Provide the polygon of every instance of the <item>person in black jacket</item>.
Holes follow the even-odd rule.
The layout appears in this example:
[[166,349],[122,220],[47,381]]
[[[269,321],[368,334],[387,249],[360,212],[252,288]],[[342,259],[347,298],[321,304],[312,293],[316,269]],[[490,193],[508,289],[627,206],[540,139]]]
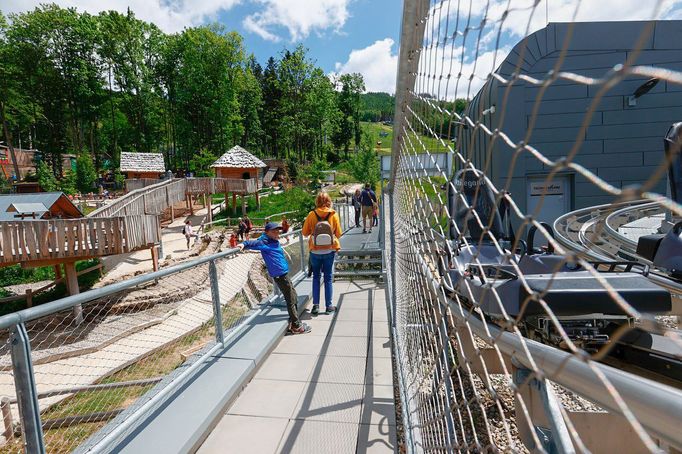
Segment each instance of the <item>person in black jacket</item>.
[[352,197],[352,203],[354,208],[355,220],[355,227],[358,228],[360,227],[361,203],[360,199],[361,193],[360,189],[356,189],[356,190]]

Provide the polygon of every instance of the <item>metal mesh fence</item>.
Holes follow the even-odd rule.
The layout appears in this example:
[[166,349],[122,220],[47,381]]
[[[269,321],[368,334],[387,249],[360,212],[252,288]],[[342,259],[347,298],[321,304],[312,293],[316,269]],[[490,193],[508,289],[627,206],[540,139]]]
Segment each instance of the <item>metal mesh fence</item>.
[[[387,242],[394,336],[407,452],[497,451],[600,452],[673,451],[682,448],[680,401],[682,343],[675,315],[679,314],[679,279],[672,271],[640,257],[631,237],[622,247],[608,248],[635,221],[641,234],[658,232],[664,212],[674,219],[682,215],[681,206],[665,195],[667,170],[676,153],[663,153],[662,139],[677,114],[665,94],[678,91],[682,80],[679,64],[680,50],[670,51],[669,60],[649,51],[658,49],[654,35],[668,26],[656,21],[625,24],[578,24],[572,21],[600,5],[585,1],[562,2],[560,10],[567,23],[545,26],[546,4],[541,1],[488,0],[482,2],[405,0],[403,13],[391,176],[386,199],[390,203]],[[605,203],[587,222],[561,221],[571,241],[555,237],[545,205],[554,204],[563,183],[575,190],[570,209]],[[640,118],[660,146],[656,153],[643,151],[653,143],[629,134],[626,118]],[[641,198],[657,204],[658,212],[633,210],[610,224],[608,213],[626,206],[637,207]],[[642,19],[656,19],[671,8],[666,1],[642,5]],[[613,143],[640,155],[609,157],[604,150]],[[590,42],[597,36],[616,36],[612,41]],[[638,109],[657,108],[655,119]],[[599,256],[589,253],[593,245],[600,245]],[[601,156],[590,154],[599,145]]]
[[[147,393],[161,383],[167,384],[179,372],[179,367],[216,343],[216,313],[220,314],[222,330],[226,333],[243,322],[269,292],[266,282],[252,282],[258,274],[258,256],[250,254],[224,255],[213,262],[206,262],[137,286],[26,322],[26,333],[30,343],[33,372],[37,391],[46,451],[51,453],[71,452],[82,444],[85,451],[89,442],[101,439],[117,426],[109,421],[145,404],[155,393]],[[0,451],[13,452],[20,451],[24,442],[13,373],[9,331],[4,331],[0,351],[0,378],[5,443]],[[75,312],[82,313],[82,322],[78,323]]]

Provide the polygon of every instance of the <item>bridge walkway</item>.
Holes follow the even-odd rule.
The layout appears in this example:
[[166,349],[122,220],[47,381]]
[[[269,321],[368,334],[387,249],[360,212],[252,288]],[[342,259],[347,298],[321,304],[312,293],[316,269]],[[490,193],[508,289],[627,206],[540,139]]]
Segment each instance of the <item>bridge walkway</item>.
[[232,452],[267,453],[332,453],[336,454],[397,452],[393,379],[387,308],[384,289],[374,281],[338,281],[333,284],[338,311],[332,316],[322,314],[313,318],[307,308],[301,317],[313,327],[310,334],[284,337],[237,399],[222,417],[198,451],[202,454],[223,453],[228,446]]
[[[284,337],[265,361],[252,380],[228,409],[197,452],[201,454],[223,453],[228,445],[235,452],[248,452],[256,454],[291,453],[337,454],[397,452],[393,373],[389,334],[388,311],[384,288],[374,280],[336,280],[334,284],[334,301],[338,311],[332,315],[321,314],[314,317],[310,314],[310,303],[301,317],[313,328],[310,334]],[[381,253],[378,227],[370,234],[363,234],[361,229],[351,229],[341,238],[342,252],[339,258]]]

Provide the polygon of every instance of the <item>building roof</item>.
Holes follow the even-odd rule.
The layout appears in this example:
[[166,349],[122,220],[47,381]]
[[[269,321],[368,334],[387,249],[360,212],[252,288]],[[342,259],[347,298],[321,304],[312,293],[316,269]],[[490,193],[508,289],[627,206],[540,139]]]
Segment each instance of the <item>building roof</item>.
[[8,207],[7,211],[16,213],[18,215],[31,215],[35,214],[39,217],[49,210],[43,203],[35,202],[33,203],[13,203]]
[[166,171],[163,155],[159,153],[121,152],[120,163],[120,170],[123,172],[155,172],[162,173]]
[[217,160],[213,163],[211,167],[216,168],[259,168],[268,167],[265,163],[243,148],[237,145],[225,153]]
[[18,194],[0,195],[0,221],[11,221],[19,219],[21,214],[27,214],[34,213],[42,215],[51,210],[54,205],[59,203],[62,211],[66,211],[70,217],[81,217],[83,216],[79,209],[61,192],[44,192],[42,193],[32,193]]

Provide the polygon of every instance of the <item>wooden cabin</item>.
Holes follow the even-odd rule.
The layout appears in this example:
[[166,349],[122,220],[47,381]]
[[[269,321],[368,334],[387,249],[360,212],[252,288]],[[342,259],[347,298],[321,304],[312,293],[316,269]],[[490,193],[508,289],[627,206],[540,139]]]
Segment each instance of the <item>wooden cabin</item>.
[[253,179],[257,181],[257,188],[262,188],[262,183],[263,171],[267,166],[264,162],[240,146],[235,146],[225,153],[210,166],[215,169],[216,177],[232,179],[242,179],[246,180]]
[[148,153],[126,152],[121,152],[120,163],[120,172],[126,174],[126,179],[159,179],[166,171],[163,155],[160,153]]
[[83,217],[82,213],[71,201],[68,197],[61,192],[47,192],[45,193],[34,193],[18,194],[0,195],[0,221],[34,220],[61,219],[74,219]]

